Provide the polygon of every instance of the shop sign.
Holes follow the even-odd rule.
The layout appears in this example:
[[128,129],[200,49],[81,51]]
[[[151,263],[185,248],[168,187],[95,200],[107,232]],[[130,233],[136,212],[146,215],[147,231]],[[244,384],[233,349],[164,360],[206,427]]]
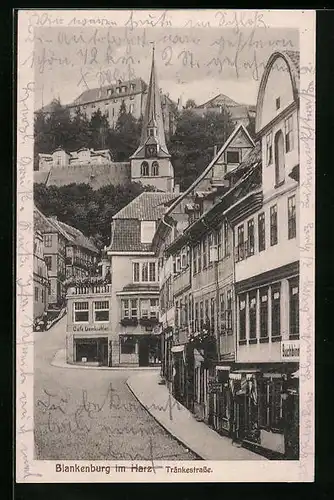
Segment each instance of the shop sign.
[[73,332],[107,332],[109,329],[110,328],[106,325],[91,326],[85,325],[73,325]]
[[281,344],[281,357],[283,361],[294,361],[299,360],[300,352],[300,347],[299,340],[294,340],[296,341],[282,341]]
[[209,393],[213,393],[222,392],[223,388],[223,384],[215,380],[209,380],[208,383],[208,391]]

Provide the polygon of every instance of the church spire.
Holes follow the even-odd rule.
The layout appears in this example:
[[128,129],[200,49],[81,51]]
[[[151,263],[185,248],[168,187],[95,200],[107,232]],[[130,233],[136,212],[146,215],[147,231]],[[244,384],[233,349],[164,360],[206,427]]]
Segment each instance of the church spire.
[[147,96],[146,106],[143,121],[141,137],[141,145],[146,144],[149,137],[154,137],[158,145],[168,154],[165,137],[163,118],[160,94],[155,67],[155,48],[153,44],[151,72]]

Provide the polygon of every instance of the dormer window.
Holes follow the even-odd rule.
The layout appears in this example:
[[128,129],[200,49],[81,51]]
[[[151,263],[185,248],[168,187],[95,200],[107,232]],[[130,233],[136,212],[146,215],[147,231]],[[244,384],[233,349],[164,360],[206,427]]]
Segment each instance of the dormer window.
[[276,110],[279,110],[281,106],[280,99],[280,97],[279,97],[277,98],[276,99]]
[[132,92],[133,91],[135,90],[135,84],[131,84],[130,87]]
[[155,135],[155,128],[149,128],[148,131],[148,136],[150,137],[154,137]]
[[141,221],[141,243],[151,243],[155,232],[155,225],[156,227],[155,221]]
[[116,93],[120,94],[119,93],[121,92],[121,88],[119,87],[116,88]]
[[121,89],[122,92],[125,93],[127,92],[127,87],[126,86],[122,86]]
[[110,96],[112,95],[113,91],[113,89],[111,88],[107,90],[107,95]]

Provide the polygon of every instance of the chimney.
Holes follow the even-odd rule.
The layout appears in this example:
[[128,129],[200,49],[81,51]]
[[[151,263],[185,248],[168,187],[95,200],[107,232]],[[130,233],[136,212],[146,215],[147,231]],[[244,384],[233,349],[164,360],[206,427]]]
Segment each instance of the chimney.
[[180,194],[180,186],[179,184],[175,184],[174,189],[174,193],[176,194]]

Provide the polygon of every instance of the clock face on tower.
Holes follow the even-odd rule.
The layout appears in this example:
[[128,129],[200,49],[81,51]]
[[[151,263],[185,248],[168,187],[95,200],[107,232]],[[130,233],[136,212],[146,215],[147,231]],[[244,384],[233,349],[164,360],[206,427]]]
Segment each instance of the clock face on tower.
[[146,146],[146,156],[149,157],[155,157],[157,154],[157,149],[156,145],[150,145]]

